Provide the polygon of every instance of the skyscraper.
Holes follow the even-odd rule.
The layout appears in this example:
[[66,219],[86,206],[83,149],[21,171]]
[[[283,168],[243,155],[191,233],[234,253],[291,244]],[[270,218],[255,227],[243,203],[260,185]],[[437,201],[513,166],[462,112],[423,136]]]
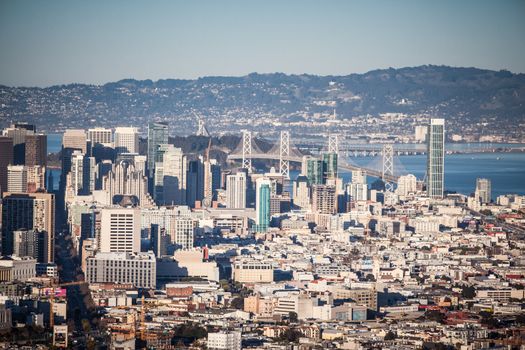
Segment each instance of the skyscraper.
[[485,204],[490,203],[491,199],[491,180],[489,179],[483,178],[479,178],[476,180],[476,184],[475,197],[481,202],[479,203]]
[[22,165],[8,165],[8,182],[7,191],[15,193],[26,193],[27,191],[28,176],[27,175],[27,167]]
[[35,126],[23,123],[15,124],[8,128],[4,129],[4,135],[12,138],[13,146],[13,165],[21,165],[25,164],[25,156],[26,136],[30,134],[34,134],[34,127]]
[[101,210],[101,225],[100,252],[125,252],[136,253],[140,252],[140,219],[141,221],[140,209],[136,208],[105,208]]
[[226,208],[246,208],[246,187],[247,189],[246,174],[243,172],[239,172],[233,175],[227,175],[226,182]]
[[201,201],[204,197],[204,166],[200,158],[196,160],[192,160],[188,162],[188,167],[186,180],[187,182],[186,201],[187,205],[194,208],[197,201]]
[[337,153],[324,153],[323,156],[323,162],[324,178],[327,179],[332,179],[337,178],[338,172],[338,157]]
[[302,209],[306,209],[310,207],[310,189],[308,185],[308,177],[301,175],[294,181],[293,192],[293,204],[297,207]]
[[47,135],[43,134],[27,134],[25,142],[25,166],[33,166],[37,165],[42,166],[46,166],[47,160]]
[[427,193],[430,198],[442,198],[444,190],[444,156],[445,130],[444,126],[445,122],[444,119],[431,119],[428,129],[427,138]]
[[75,150],[71,156],[71,161],[70,184],[69,184],[72,188],[75,195],[83,195],[90,194],[95,188],[96,165],[94,157],[87,157],[79,151]]
[[139,138],[138,129],[134,127],[116,127],[114,135],[114,146],[117,154],[122,153],[139,153]]
[[337,204],[336,188],[335,186],[327,185],[314,185],[312,189],[312,210],[319,213],[324,214],[335,214],[337,210],[336,202]]
[[8,177],[8,165],[13,164],[13,141],[11,137],[4,136],[0,136],[0,194],[7,191]]
[[216,159],[208,159],[210,160],[205,160],[203,164],[204,168],[204,191],[203,206],[209,206],[213,203],[211,202],[216,199],[216,191],[220,188],[221,178],[221,168]]
[[88,129],[87,136],[87,137],[91,142],[92,146],[94,146],[98,144],[102,145],[106,147],[111,147],[112,145],[112,131],[111,129],[101,128],[90,128],[92,129]]
[[169,204],[182,205],[186,204],[186,189],[187,161],[186,157],[180,148],[177,148],[172,145],[168,145],[164,147],[163,162],[156,162],[155,183],[155,202],[162,204]]
[[45,251],[42,258],[43,262],[54,262],[54,245],[55,211],[55,199],[54,194],[44,193],[21,194],[6,192],[2,201],[2,254],[9,255],[13,253],[14,236],[13,235],[14,231],[22,229],[31,230],[37,230],[45,233],[44,245]]
[[63,149],[68,149],[81,150],[85,155],[87,152],[87,144],[85,131],[82,129],[66,129],[63,135],[62,143]]
[[153,178],[155,167],[155,162],[162,162],[162,152],[158,152],[159,146],[168,144],[169,134],[169,128],[167,123],[157,122],[153,122],[148,125],[148,147],[147,151],[148,163],[147,161],[148,177]]
[[321,184],[325,183],[324,182],[324,163],[321,159],[309,158],[311,159],[307,159],[306,172],[307,177],[310,185]]
[[270,209],[271,189],[272,185],[270,180],[265,178],[258,178],[256,181],[256,232],[266,232],[270,224]]

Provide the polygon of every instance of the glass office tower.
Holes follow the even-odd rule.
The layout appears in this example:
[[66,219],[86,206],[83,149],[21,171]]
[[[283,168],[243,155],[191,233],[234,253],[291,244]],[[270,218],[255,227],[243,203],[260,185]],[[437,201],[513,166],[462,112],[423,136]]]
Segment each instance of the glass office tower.
[[160,145],[164,145],[168,144],[168,140],[169,132],[167,123],[153,122],[148,125],[147,165],[148,171],[148,175],[151,179],[154,176],[155,162],[162,162],[161,155],[163,153],[158,151]]
[[445,140],[444,119],[431,119],[428,129],[427,148],[427,193],[430,198],[442,198],[444,190],[444,148]]

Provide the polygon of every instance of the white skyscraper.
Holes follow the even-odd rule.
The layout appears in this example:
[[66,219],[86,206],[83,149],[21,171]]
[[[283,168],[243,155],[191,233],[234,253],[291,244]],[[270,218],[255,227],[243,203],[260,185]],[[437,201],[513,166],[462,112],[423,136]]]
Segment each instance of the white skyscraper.
[[139,153],[139,137],[138,128],[132,127],[116,127],[114,137],[114,142],[115,150],[119,153]]
[[181,149],[177,148],[172,145],[168,145],[163,155],[163,162],[156,164],[155,186],[162,186],[162,200],[157,196],[154,200],[167,204],[184,205],[186,202],[186,187],[187,165],[187,160]]
[[402,196],[406,196],[412,193],[416,193],[417,189],[417,180],[415,176],[411,174],[407,174],[409,175],[400,176],[398,180],[398,185],[395,191],[397,195]]
[[445,130],[444,126],[445,122],[444,119],[431,119],[428,129],[427,140],[427,193],[430,198],[442,198],[444,191],[444,158]]
[[246,179],[246,175],[243,171],[233,175],[228,175],[226,179],[226,204],[227,208],[246,208],[246,188],[247,184]]
[[111,129],[101,128],[91,128],[93,129],[88,129],[87,136],[89,140],[90,140],[92,145],[99,144],[100,144],[106,147],[111,147],[112,145],[112,131]]
[[141,216],[140,209],[136,208],[105,208],[101,210],[100,252],[127,252],[136,253],[140,252],[140,238]]
[[8,178],[7,191],[14,193],[27,193],[27,167],[22,165],[8,165],[7,170],[8,174]]
[[308,185],[308,179],[305,175],[301,175],[294,181],[293,192],[293,204],[297,207],[303,209],[308,209],[310,206],[310,189]]
[[353,169],[352,174],[351,182],[355,184],[367,184],[367,178],[366,171],[362,170],[354,170]]

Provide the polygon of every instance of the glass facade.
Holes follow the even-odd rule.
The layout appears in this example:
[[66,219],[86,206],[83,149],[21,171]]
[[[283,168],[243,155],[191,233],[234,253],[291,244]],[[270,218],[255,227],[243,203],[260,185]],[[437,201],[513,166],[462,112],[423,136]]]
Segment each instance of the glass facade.
[[323,177],[324,173],[323,168],[323,162],[322,160],[314,159],[308,159],[307,162],[307,175],[308,181],[310,185],[321,184],[323,184]]
[[149,177],[152,178],[154,173],[155,166],[155,162],[162,162],[162,153],[158,152],[159,146],[164,144],[168,144],[168,140],[169,132],[167,123],[157,123],[155,122],[148,125],[148,143],[147,156],[148,161],[147,165]]
[[427,148],[427,193],[430,198],[442,198],[444,190],[444,148],[445,140],[444,119],[431,119],[428,131]]
[[323,155],[323,162],[325,179],[327,178],[332,179],[337,178],[338,157],[337,153],[326,153],[324,154]]
[[270,222],[270,209],[271,183],[264,180],[257,184],[257,193],[256,204],[257,202],[256,211],[256,232],[266,232],[269,226]]

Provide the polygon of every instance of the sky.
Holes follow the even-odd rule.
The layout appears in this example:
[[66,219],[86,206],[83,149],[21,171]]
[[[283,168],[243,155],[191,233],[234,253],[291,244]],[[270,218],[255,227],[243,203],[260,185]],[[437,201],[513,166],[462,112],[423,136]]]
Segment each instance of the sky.
[[398,0],[339,1],[281,0],[177,0],[161,1],[111,0],[45,0],[0,0],[0,84],[11,86],[46,86],[71,83],[101,84],[127,78],[156,80],[170,78],[192,79],[204,76],[239,76],[251,73],[283,72],[290,74],[344,75],[391,67],[395,68],[430,64],[486,68],[495,70],[506,69],[516,73],[525,73],[525,0]]

